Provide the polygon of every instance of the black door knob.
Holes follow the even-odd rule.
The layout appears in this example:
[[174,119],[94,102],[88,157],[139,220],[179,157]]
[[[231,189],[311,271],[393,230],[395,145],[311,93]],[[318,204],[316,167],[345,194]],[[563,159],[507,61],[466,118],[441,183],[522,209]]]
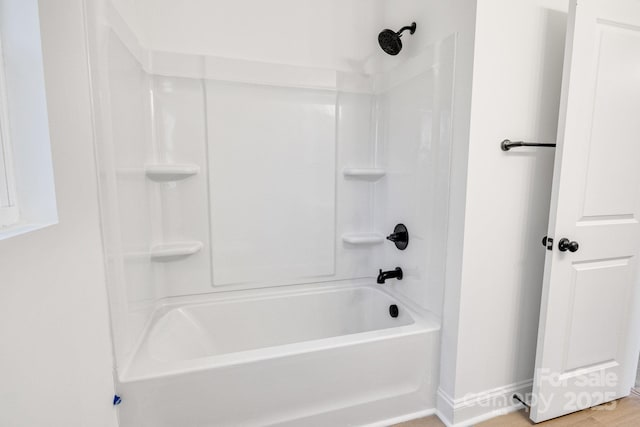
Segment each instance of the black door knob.
[[562,252],[566,252],[567,250],[571,252],[575,252],[579,249],[579,245],[578,243],[574,241],[570,241],[570,240],[566,238],[562,238],[558,243],[558,249]]

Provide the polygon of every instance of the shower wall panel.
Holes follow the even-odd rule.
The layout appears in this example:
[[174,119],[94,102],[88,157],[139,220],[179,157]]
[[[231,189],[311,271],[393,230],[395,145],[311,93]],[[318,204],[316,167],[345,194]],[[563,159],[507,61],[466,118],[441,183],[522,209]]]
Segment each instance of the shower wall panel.
[[344,176],[343,170],[353,168],[372,168],[376,166],[375,149],[375,95],[368,93],[339,92],[338,97],[336,176],[337,174],[336,197],[336,277],[344,278],[370,277],[376,274],[380,267],[381,243],[377,245],[354,245],[343,241],[341,236],[353,233],[363,235],[377,231],[374,221],[375,199],[374,189],[375,183],[365,180]]
[[264,63],[288,64],[298,66],[360,72],[371,71],[378,57],[377,47],[374,43],[382,24],[383,0],[272,0],[268,1],[252,0],[128,0],[137,3],[137,11],[128,4],[120,8],[151,50],[249,60]]
[[448,215],[451,144],[453,77],[455,38],[452,36],[431,46],[376,78],[377,98],[378,153],[380,164],[387,168],[387,177],[376,186],[376,202],[386,209],[376,210],[378,227],[383,230],[392,230],[395,224],[403,223],[409,228],[410,244],[404,252],[388,244],[384,251],[385,268],[392,268],[399,264],[403,269],[405,278],[394,285],[397,290],[433,313],[441,314],[444,289]]
[[117,362],[121,363],[127,356],[153,307],[160,292],[157,286],[157,275],[147,255],[152,236],[158,225],[152,212],[153,202],[156,196],[143,171],[143,166],[151,154],[151,148],[147,143],[149,132],[148,97],[149,77],[140,64],[115,33],[109,31],[106,35],[104,64],[106,71],[102,76],[103,91],[99,94],[103,107],[104,133],[100,135],[98,148],[103,216],[103,232],[107,257],[107,273],[110,285],[109,290],[112,303],[112,313]]
[[154,155],[146,162],[162,165],[189,165],[198,169],[198,173],[181,180],[154,183],[158,196],[157,211],[153,213],[160,220],[160,230],[151,243],[152,247],[168,242],[198,242],[203,245],[198,252],[173,262],[154,262],[155,267],[162,270],[162,277],[158,284],[164,296],[172,296],[207,292],[211,291],[210,245],[207,143],[206,134],[206,117],[204,88],[202,80],[174,77],[152,76],[152,84],[151,93],[153,105],[152,142]]
[[336,92],[207,81],[207,119],[210,172],[210,200],[214,286],[247,283],[270,283],[297,282],[301,279],[333,276],[335,272],[335,178]]

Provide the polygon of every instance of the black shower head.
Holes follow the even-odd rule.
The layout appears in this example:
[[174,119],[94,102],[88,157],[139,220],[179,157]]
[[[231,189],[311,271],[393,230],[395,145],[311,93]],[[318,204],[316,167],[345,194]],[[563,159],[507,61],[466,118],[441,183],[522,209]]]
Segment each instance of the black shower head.
[[403,27],[398,31],[396,32],[390,29],[386,29],[379,33],[378,40],[380,46],[387,54],[395,56],[401,51],[402,47],[402,43],[401,38],[402,34],[405,30],[409,30],[410,34],[414,34],[416,28],[416,24],[414,21],[412,25]]

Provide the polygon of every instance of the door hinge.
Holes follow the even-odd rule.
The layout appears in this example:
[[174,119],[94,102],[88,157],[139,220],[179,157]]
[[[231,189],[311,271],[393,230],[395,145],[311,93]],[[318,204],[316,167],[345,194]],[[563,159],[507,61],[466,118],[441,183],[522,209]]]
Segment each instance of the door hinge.
[[542,245],[546,247],[547,250],[552,251],[553,249],[553,238],[552,238],[545,236],[544,236],[542,240]]

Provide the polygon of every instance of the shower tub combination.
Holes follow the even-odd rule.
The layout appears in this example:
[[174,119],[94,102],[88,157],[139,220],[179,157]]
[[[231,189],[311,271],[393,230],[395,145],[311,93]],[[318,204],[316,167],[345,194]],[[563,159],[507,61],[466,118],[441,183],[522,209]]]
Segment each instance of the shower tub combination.
[[294,289],[244,291],[206,297],[186,297],[161,306],[155,311],[129,364],[122,372],[119,388],[123,401],[120,412],[123,425],[158,427],[193,426],[311,426],[384,425],[428,414],[435,407],[440,323],[430,313],[394,296],[378,285],[354,282],[350,284],[318,284],[298,286]]
[[[94,99],[96,147],[116,375],[117,411],[122,427],[383,426],[435,413],[440,357],[440,326],[445,281],[455,46],[454,33],[435,40],[421,32],[432,8],[412,2],[393,8],[346,7],[341,0],[310,2],[287,0],[266,8],[263,2],[187,2],[157,1],[123,2],[94,0],[85,2]],[[243,33],[225,31],[227,24],[245,16],[247,7],[262,11],[255,25],[243,25]],[[400,222],[412,233],[409,245],[392,245],[383,238]],[[348,42],[336,52],[333,37],[325,37],[327,23]],[[249,51],[228,56],[227,48],[249,41]],[[405,273],[383,275],[386,284],[375,284],[378,270]]]

